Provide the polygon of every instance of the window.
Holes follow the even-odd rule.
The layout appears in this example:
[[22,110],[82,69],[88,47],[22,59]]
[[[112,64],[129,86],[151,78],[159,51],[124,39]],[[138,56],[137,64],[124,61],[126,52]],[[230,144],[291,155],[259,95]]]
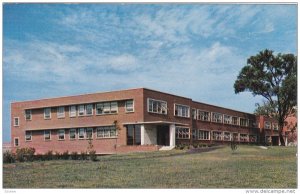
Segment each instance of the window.
[[25,119],[27,120],[31,120],[32,119],[32,115],[31,110],[25,110]]
[[244,118],[240,118],[240,126],[247,127],[249,124],[249,120]]
[[84,139],[85,137],[85,129],[84,128],[80,128],[78,131],[78,139]]
[[65,107],[58,107],[57,110],[57,118],[64,118],[65,116]]
[[69,116],[72,117],[76,117],[76,106],[70,106],[69,112]]
[[86,115],[93,115],[93,104],[89,104],[87,105],[86,106]]
[[210,138],[210,132],[208,131],[203,130],[199,130],[198,133],[198,139],[201,140],[209,140]]
[[197,118],[196,109],[192,109],[192,117],[195,121]]
[[232,117],[228,115],[224,115],[224,124],[231,124],[232,122]]
[[257,136],[255,135],[249,135],[249,141],[252,142],[257,142]]
[[118,113],[118,103],[116,102],[103,102],[105,103],[100,103],[96,104],[96,114],[98,115],[105,114],[109,114]]
[[278,130],[278,123],[273,123],[273,130]]
[[271,122],[267,121],[265,121],[264,124],[264,128],[267,129],[271,129]]
[[224,132],[223,140],[226,141],[231,141],[231,133],[229,132]]
[[25,134],[25,140],[28,141],[32,141],[32,131],[26,131]]
[[44,130],[44,140],[46,140],[44,141],[51,140],[51,131],[49,130]]
[[14,126],[19,126],[19,117],[14,117]]
[[212,140],[216,140],[221,141],[222,139],[222,132],[217,131],[213,131],[212,134]]
[[222,123],[222,114],[213,112],[212,115],[212,122]]
[[79,105],[78,108],[78,116],[84,116],[85,114],[85,106],[83,105]]
[[86,131],[86,138],[89,139],[93,139],[93,128],[87,128]]
[[238,117],[233,117],[232,115],[232,124],[235,125],[239,125],[239,122]]
[[197,138],[197,131],[198,130],[194,129],[192,131],[192,138],[196,140]]
[[51,108],[45,108],[44,111],[44,119],[51,119]]
[[127,128],[127,145],[141,145],[141,125],[128,125]]
[[115,137],[117,136],[116,131],[116,130],[115,126],[105,126],[101,127],[98,127],[97,130],[97,138],[108,138]]
[[14,146],[17,147],[19,146],[19,138],[14,138]]
[[58,130],[58,140],[64,140],[65,138],[65,131],[63,128],[62,130]]
[[240,141],[243,142],[248,142],[248,134],[240,134]]
[[76,139],[76,129],[70,129],[69,132],[69,139],[72,140]]
[[239,133],[233,133],[233,140],[235,141],[239,141]]
[[205,111],[198,110],[197,113],[198,113],[197,118],[198,116],[198,120],[206,121],[210,121],[210,113]]
[[133,100],[127,100],[129,101],[125,101],[125,112],[134,112],[134,104]]
[[189,118],[190,116],[190,107],[188,106],[183,105],[175,104],[175,111],[174,115],[176,116]]
[[152,99],[148,98],[148,112],[162,114],[167,114],[167,102],[159,100]]
[[180,127],[176,127],[176,138],[179,139],[190,139],[190,129],[188,128]]

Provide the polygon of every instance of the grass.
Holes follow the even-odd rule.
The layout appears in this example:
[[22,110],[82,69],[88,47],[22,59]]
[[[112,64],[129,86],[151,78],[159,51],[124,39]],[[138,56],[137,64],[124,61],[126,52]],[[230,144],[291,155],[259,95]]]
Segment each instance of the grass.
[[4,164],[3,169],[3,187],[6,188],[297,188],[297,158],[296,156],[297,148],[293,147],[272,147],[266,150],[260,148],[256,146],[239,146],[236,153],[232,154],[230,147],[225,147],[209,152],[190,154],[185,154],[185,151],[180,150],[176,150],[161,152],[137,153],[106,156],[101,156],[97,162],[87,161],[58,160],[54,161],[39,161],[24,163]]

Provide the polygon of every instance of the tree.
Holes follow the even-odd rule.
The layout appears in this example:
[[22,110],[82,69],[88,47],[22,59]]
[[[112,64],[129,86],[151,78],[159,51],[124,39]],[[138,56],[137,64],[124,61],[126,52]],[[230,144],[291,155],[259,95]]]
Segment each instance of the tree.
[[297,57],[292,54],[282,54],[280,53],[275,56],[271,50],[266,50],[259,52],[256,56],[252,56],[247,59],[247,65],[243,67],[238,76],[234,84],[235,94],[247,91],[252,92],[253,96],[259,95],[264,97],[267,101],[268,106],[274,108],[274,112],[273,116],[277,119],[279,127],[279,134],[281,145],[285,145],[283,135],[282,133],[285,120],[291,113],[292,115],[293,108],[297,103]]

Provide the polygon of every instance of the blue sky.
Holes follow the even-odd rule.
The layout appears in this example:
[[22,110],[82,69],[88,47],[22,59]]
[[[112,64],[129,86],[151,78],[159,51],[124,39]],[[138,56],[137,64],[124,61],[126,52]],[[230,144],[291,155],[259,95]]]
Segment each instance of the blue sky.
[[234,94],[233,84],[240,70],[246,63],[247,58],[266,48],[273,50],[277,53],[297,53],[297,6],[280,4],[274,5],[253,4],[249,5],[243,4],[4,4],[3,9],[3,138],[4,142],[10,141],[10,102],[17,101],[71,95],[140,87],[146,87],[192,98],[194,100],[247,112],[253,112],[255,108],[255,103],[263,100],[259,97],[253,97],[251,93]]

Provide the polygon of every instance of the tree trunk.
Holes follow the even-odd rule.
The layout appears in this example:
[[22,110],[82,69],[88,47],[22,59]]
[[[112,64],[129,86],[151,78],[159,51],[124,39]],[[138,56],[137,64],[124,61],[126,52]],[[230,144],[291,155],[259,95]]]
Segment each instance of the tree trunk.
[[283,135],[283,126],[279,126],[280,130],[279,128],[279,136],[280,144],[281,146],[285,146],[285,141]]

